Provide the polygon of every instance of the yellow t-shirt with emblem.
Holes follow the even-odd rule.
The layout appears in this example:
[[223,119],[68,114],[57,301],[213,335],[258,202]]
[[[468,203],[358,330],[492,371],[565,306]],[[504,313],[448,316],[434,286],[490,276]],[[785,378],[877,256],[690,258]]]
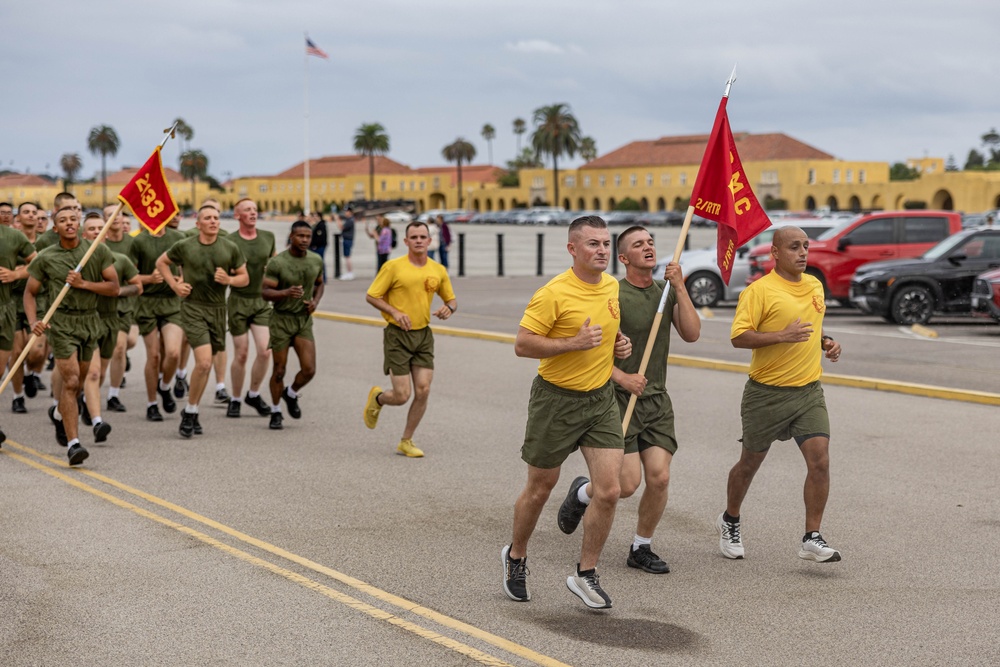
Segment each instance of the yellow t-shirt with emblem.
[[578,278],[571,269],[554,278],[534,294],[519,324],[533,333],[551,338],[569,338],[575,336],[588,317],[591,326],[600,325],[602,329],[601,345],[593,349],[569,352],[541,360],[538,371],[543,379],[563,388],[578,391],[588,391],[601,387],[609,381],[613,366],[614,345],[620,325],[618,280],[604,273],[599,284],[590,284]]
[[[385,300],[388,304],[409,316],[412,330],[417,330],[427,327],[430,323],[430,310],[434,295],[439,294],[443,301],[447,302],[456,298],[445,267],[429,258],[423,267],[414,266],[405,255],[386,262],[368,289],[367,295]],[[395,324],[393,318],[386,313],[381,313],[387,323]]]
[[797,343],[780,343],[752,350],[749,378],[761,383],[774,386],[800,387],[818,380],[822,375],[822,354],[821,339],[825,306],[823,285],[813,276],[802,274],[800,282],[790,282],[773,271],[751,284],[741,293],[731,331],[731,339],[749,330],[765,333],[782,330],[797,319],[804,323],[811,323],[812,333],[808,341]]

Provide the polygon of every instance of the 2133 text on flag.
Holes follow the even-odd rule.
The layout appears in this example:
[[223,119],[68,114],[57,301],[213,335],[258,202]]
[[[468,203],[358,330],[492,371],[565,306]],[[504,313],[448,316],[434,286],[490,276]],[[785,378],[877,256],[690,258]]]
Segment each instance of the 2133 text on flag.
[[179,210],[166,179],[161,160],[161,147],[158,146],[143,166],[138,169],[134,177],[127,183],[118,196],[119,200],[131,210],[133,214],[147,230],[155,235],[178,214]]

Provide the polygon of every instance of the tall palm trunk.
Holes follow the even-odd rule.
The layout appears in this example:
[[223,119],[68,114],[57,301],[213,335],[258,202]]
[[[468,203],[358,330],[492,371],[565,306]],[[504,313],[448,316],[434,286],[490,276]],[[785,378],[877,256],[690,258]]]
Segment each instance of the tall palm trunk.
[[458,208],[462,210],[463,198],[462,175],[462,162],[460,157],[457,161],[457,173],[458,195]]
[[107,206],[107,199],[106,176],[106,154],[102,152],[102,208]]
[[556,200],[551,203],[552,206],[559,206],[559,188],[558,165],[558,157],[557,153],[553,153],[554,187],[554,199]]
[[370,200],[373,201],[375,200],[374,193],[374,153],[369,154],[370,166]]

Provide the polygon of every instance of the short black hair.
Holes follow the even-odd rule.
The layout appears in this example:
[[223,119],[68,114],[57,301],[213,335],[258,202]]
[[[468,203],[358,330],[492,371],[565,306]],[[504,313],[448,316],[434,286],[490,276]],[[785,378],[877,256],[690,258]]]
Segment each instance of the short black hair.
[[290,229],[290,233],[295,233],[296,230],[305,228],[311,232],[312,230],[311,226],[305,221],[298,220],[293,222]]
[[636,225],[628,228],[618,235],[617,246],[616,250],[618,254],[623,254],[625,249],[627,248],[627,237],[639,231],[647,231],[646,228],[640,225]]
[[5,206],[11,208],[13,211],[14,205],[10,202],[0,202],[0,207],[1,207]]
[[429,234],[429,228],[425,222],[417,221],[413,221],[408,223],[405,229],[404,233],[404,237],[407,236],[410,228],[420,226],[424,226],[427,230]]
[[[20,203],[17,208],[19,214],[21,212],[21,208],[26,205],[34,206],[37,210],[40,208],[38,204],[34,202],[30,201],[26,201]],[[3,202],[0,206],[5,205],[10,205]]]

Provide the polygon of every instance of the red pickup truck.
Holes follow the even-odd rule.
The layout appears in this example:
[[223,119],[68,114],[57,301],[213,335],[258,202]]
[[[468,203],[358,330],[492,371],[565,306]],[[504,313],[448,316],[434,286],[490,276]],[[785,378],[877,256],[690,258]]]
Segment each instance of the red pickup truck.
[[[823,283],[827,297],[845,301],[849,295],[851,279],[859,266],[868,262],[918,257],[942,240],[962,229],[961,215],[951,211],[926,211],[909,210],[903,211],[871,213],[844,223],[829,230],[810,242],[807,273],[816,277]],[[770,255],[770,245],[760,245],[750,250],[750,275],[747,280],[748,284],[771,270],[775,264]]]

